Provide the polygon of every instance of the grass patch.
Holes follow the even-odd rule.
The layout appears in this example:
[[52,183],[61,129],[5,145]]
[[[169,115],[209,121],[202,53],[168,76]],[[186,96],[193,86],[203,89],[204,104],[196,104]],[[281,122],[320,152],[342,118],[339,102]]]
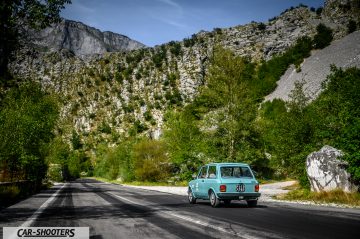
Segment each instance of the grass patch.
[[14,201],[18,198],[20,194],[20,190],[19,187],[15,186],[1,186],[0,189],[0,198],[1,198],[0,202],[2,203],[11,202],[9,201]]
[[360,193],[346,193],[339,189],[327,192],[313,192],[308,189],[297,189],[285,194],[276,196],[276,199],[285,200],[297,200],[312,201],[318,203],[329,203],[344,204],[354,206],[360,206]]
[[294,184],[287,186],[286,186],[281,189],[286,190],[295,190],[300,189],[300,185],[298,181],[297,180]]
[[129,182],[123,183],[127,185],[138,186],[187,186],[188,184],[188,182],[187,181],[171,182],[149,182],[133,181],[134,182]]
[[98,180],[98,181],[110,183],[117,184],[121,185],[123,183],[117,180],[110,180],[106,178],[101,177],[97,177],[93,176],[94,177],[83,177],[81,178],[87,179],[91,179]]
[[188,182],[186,181],[172,182],[147,182],[137,181],[127,182],[123,182],[116,180],[110,180],[105,178],[99,177],[87,177],[85,178],[93,179],[104,182],[112,183],[121,185],[121,184],[125,185],[138,186],[187,186],[188,184]]

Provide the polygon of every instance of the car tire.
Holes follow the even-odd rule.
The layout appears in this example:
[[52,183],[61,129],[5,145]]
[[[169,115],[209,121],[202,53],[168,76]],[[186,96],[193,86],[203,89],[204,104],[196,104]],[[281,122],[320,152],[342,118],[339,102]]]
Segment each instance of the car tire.
[[228,206],[231,204],[231,200],[227,199],[225,201],[224,199],[224,203],[227,207]]
[[189,187],[188,192],[188,199],[190,204],[196,204],[196,199],[193,194],[191,189]]
[[215,191],[211,191],[209,197],[210,199],[210,203],[213,208],[214,206],[214,208],[219,206],[220,202],[220,201],[216,196],[214,192]]
[[257,200],[247,200],[248,207],[256,207],[257,205]]

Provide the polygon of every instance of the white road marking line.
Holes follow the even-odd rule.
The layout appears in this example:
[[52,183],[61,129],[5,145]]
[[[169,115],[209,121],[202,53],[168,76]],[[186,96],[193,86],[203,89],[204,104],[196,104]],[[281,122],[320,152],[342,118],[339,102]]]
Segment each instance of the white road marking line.
[[[239,233],[228,231],[230,230],[221,227],[215,226],[211,224],[197,220],[193,219],[193,218],[181,215],[178,214],[171,211],[162,211],[163,214],[167,214],[167,215],[181,219],[187,222],[190,222],[195,224],[213,229],[224,233],[239,237],[248,239],[253,238],[259,238],[243,233],[245,234],[240,235]],[[137,206],[148,207],[141,204],[128,199],[121,196],[115,194],[111,192],[107,192],[110,194],[124,201],[126,201],[132,204],[139,205]],[[155,207],[151,209],[161,209]]]
[[50,204],[56,197],[59,193],[67,184],[68,183],[65,183],[49,198],[38,208],[36,212],[25,221],[20,227],[30,227],[43,212]]

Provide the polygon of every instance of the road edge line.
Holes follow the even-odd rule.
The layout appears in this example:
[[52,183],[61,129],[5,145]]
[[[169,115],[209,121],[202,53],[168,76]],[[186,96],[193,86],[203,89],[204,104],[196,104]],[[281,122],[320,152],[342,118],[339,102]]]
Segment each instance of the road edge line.
[[28,218],[27,219],[20,227],[30,227],[43,212],[56,197],[59,193],[67,184],[68,183],[64,183],[55,193],[51,195],[51,197],[46,200],[32,215]]

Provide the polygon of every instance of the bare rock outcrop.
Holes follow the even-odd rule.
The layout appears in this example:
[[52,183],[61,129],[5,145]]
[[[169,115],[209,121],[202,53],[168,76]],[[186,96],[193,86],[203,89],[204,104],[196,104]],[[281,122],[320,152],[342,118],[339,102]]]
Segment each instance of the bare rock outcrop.
[[108,31],[103,32],[93,27],[88,26],[80,22],[68,20],[64,20],[58,23],[39,31],[29,31],[29,36],[33,41],[34,44],[48,50],[56,51],[65,49],[77,56],[99,54],[110,52],[117,52],[121,51],[124,52],[139,49],[145,47],[145,45],[141,43],[131,39],[126,36]]
[[348,163],[340,159],[344,155],[341,151],[334,148],[330,146],[323,146],[320,151],[311,153],[307,158],[306,163],[306,169],[309,181],[311,185],[311,190],[316,192],[323,191],[330,191],[336,189],[341,189],[346,192],[356,191],[357,187],[351,183],[350,178],[350,174],[346,170]]

